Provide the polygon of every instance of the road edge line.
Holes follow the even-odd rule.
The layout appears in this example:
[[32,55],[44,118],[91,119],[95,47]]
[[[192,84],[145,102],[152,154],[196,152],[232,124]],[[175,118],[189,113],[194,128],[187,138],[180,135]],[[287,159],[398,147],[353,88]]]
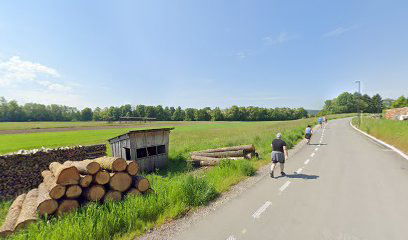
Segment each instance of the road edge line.
[[351,119],[350,122],[349,121],[351,127],[363,134],[379,143],[391,149],[395,152],[397,153],[407,160],[408,160],[408,155],[407,155],[403,152],[397,148],[392,145],[388,144],[381,140],[376,138],[373,136],[359,129],[353,125]]

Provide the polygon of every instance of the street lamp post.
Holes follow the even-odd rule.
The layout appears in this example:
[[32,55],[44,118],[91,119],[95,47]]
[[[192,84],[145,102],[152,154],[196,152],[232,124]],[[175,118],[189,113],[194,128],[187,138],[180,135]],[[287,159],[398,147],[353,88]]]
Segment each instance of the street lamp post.
[[[358,124],[360,127],[361,119],[360,104],[360,95],[357,100],[357,104],[358,120]],[[357,80],[357,81],[354,82],[357,83],[358,83],[358,92],[361,96],[361,81]]]

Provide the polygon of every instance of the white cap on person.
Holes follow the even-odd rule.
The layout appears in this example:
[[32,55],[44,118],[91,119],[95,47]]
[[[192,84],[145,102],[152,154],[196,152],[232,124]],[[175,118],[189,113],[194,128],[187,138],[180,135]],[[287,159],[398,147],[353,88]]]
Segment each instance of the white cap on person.
[[276,139],[281,139],[282,135],[281,133],[277,133],[276,137],[278,138]]

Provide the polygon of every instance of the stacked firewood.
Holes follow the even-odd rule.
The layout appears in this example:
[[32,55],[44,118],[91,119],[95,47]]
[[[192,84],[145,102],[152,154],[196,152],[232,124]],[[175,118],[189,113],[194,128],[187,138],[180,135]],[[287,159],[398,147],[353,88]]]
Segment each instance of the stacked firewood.
[[6,236],[25,227],[29,224],[36,221],[38,217],[55,215],[60,216],[76,209],[81,205],[91,201],[94,202],[117,201],[121,200],[126,195],[140,195],[151,191],[149,181],[145,178],[141,176],[137,176],[139,169],[137,162],[133,161],[127,161],[121,158],[115,157],[100,157],[100,158],[78,161],[67,161],[62,164],[57,162],[53,162],[49,165],[49,169],[42,172],[43,181],[38,187],[18,196],[12,204],[7,215],[4,223],[0,230],[0,236]]
[[244,145],[242,146],[237,146],[229,147],[214,149],[210,149],[202,151],[196,152],[191,153],[191,162],[196,166],[214,166],[219,164],[222,159],[227,159],[234,160],[247,158],[248,159],[259,155],[255,151],[255,147],[252,145]]

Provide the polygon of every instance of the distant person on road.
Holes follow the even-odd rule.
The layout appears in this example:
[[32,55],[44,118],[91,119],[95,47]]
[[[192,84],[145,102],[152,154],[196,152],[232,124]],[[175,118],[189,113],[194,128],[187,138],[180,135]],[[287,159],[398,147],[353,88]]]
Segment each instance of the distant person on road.
[[318,122],[322,127],[323,122],[323,118],[321,117],[318,118]]
[[305,138],[307,139],[307,143],[308,145],[310,144],[310,140],[313,132],[311,127],[309,124],[305,130]]
[[328,119],[326,118],[328,117],[324,117],[324,121],[327,126]]
[[288,154],[286,142],[281,139],[283,134],[279,133],[276,135],[276,139],[273,140],[271,145],[272,147],[272,161],[271,170],[270,174],[271,178],[274,178],[274,170],[276,166],[277,163],[280,163],[281,175],[283,176],[287,175],[284,172],[284,167],[285,159],[288,159]]

